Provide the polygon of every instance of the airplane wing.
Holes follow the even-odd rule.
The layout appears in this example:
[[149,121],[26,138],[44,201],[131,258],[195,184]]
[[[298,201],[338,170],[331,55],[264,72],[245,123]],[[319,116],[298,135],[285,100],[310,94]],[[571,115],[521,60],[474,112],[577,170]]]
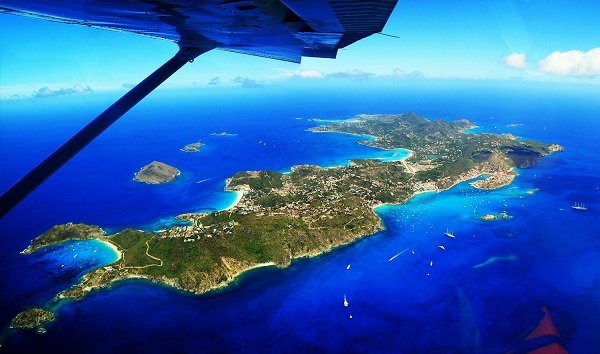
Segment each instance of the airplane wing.
[[397,0],[181,0],[51,0],[0,0],[0,13],[26,16],[70,24],[87,26],[125,32],[172,41],[184,46],[214,47],[224,50],[300,63],[301,56],[335,58],[337,50],[375,33],[381,32],[395,5]]
[[302,56],[335,58],[339,49],[382,30],[398,0],[79,0],[0,0],[0,14],[28,16],[74,25],[81,25],[132,33],[172,41],[179,45],[179,51],[172,58],[97,117],[28,173],[0,197],[0,219],[46,179],[130,109],[189,61],[214,48],[235,52],[294,62],[300,62]]

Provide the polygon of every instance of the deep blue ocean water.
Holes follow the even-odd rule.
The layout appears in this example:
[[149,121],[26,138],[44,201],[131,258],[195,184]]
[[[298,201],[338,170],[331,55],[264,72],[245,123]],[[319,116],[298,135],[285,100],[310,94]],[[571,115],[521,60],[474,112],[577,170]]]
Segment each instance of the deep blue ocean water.
[[[281,352],[503,352],[513,348],[541,317],[541,307],[548,306],[566,348],[572,353],[596,353],[600,347],[600,218],[600,95],[592,89],[513,83],[414,83],[384,85],[366,82],[359,88],[334,87],[243,90],[198,90],[157,92],[142,102],[35,191],[0,222],[0,325],[3,331],[2,348],[9,352]],[[19,254],[36,236],[58,223],[77,222],[95,224],[112,233],[126,227],[154,230],[175,224],[174,216],[184,212],[223,209],[235,198],[223,190],[225,179],[238,171],[268,169],[284,172],[295,164],[340,165],[355,157],[391,158],[394,152],[380,151],[357,144],[358,137],[339,134],[318,134],[305,131],[317,123],[308,119],[346,119],[361,113],[402,113],[408,111],[446,120],[466,118],[480,126],[479,131],[508,132],[526,138],[562,144],[567,150],[546,157],[533,168],[521,169],[512,185],[493,191],[478,191],[465,182],[445,192],[420,194],[404,205],[377,208],[387,230],[316,258],[294,261],[288,269],[253,269],[224,291],[196,296],[140,281],[125,281],[108,290],[90,294],[83,301],[61,303],[57,310],[58,321],[46,326],[46,335],[7,329],[11,318],[30,305],[42,306],[57,293],[73,284],[85,271],[114,261],[113,252],[99,242],[71,242],[27,255]],[[116,96],[94,94],[46,99],[6,101],[0,105],[0,190],[4,190],[109,104]],[[149,186],[132,181],[135,172],[154,159],[177,167],[182,173],[173,183]],[[479,222],[478,215],[506,211],[513,219],[494,222]],[[199,139],[205,144],[197,154],[184,153],[178,149]],[[586,203],[586,213],[570,209],[574,202]],[[457,237],[453,241],[442,234],[449,227]],[[238,135],[225,137],[210,135],[224,131]],[[343,307],[344,294],[350,306]]]

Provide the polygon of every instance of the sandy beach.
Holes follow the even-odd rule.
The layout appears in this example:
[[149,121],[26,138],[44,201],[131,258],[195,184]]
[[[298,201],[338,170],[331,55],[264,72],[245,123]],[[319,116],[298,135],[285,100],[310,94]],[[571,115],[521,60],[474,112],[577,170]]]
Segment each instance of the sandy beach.
[[225,211],[228,211],[232,209],[240,202],[243,197],[244,193],[241,191],[231,191],[236,193],[236,198],[229,207],[226,208]]
[[115,260],[115,262],[121,259],[122,257],[122,253],[115,244],[107,240],[105,240],[97,238],[96,240],[103,243],[112,249],[117,255],[117,260]]

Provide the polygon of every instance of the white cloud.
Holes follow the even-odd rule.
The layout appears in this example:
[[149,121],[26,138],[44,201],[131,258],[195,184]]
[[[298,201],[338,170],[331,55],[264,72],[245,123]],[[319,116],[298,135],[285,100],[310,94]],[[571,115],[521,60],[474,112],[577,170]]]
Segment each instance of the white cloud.
[[419,71],[413,71],[405,76],[408,78],[411,79],[421,79],[425,77],[423,73]]
[[526,68],[527,64],[527,58],[526,54],[522,53],[513,53],[502,57],[502,63],[507,66],[518,69],[522,69]]
[[319,71],[313,70],[291,70],[278,68],[274,70],[281,72],[281,77],[301,78],[312,79],[320,79],[325,77],[325,75]]
[[57,90],[53,90],[47,87],[43,87],[33,92],[32,96],[40,98],[43,97],[50,97],[64,95],[69,95],[77,93],[81,93],[94,92],[89,86],[83,87],[82,85],[76,84],[71,88],[62,88]]
[[[424,78],[424,74],[423,73],[419,71],[405,72],[405,71],[398,68],[394,68],[391,76],[393,79],[412,80],[418,80]],[[379,76],[382,77],[390,77],[389,75],[384,75],[386,76]]]
[[350,70],[343,72],[337,72],[326,75],[329,77],[336,78],[349,78],[359,80],[367,80],[375,76],[375,74],[361,71],[362,70],[355,69],[354,70]]
[[393,77],[403,77],[407,74],[404,71],[398,68],[395,68],[392,73]]
[[241,84],[243,88],[259,88],[263,87],[263,84],[259,83],[257,80],[249,78],[239,76],[233,79],[232,78],[232,82],[239,84]]
[[314,70],[299,70],[295,71],[294,76],[298,77],[305,78],[317,79],[324,78],[324,74],[318,71]]
[[587,52],[583,52],[578,50],[573,50],[565,52],[554,52],[544,59],[538,62],[538,66],[541,72],[562,76],[587,77],[593,77],[600,76],[600,47],[592,49]]

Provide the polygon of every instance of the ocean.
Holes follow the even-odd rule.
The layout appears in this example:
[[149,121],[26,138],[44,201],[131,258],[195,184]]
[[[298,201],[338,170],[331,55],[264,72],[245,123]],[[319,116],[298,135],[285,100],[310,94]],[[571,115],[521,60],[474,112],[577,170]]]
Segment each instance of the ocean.
[[[10,352],[290,352],[363,352],[496,353],[514,349],[541,318],[541,307],[547,307],[561,336],[561,343],[572,353],[593,353],[600,347],[600,256],[600,157],[597,150],[600,139],[600,95],[592,88],[561,84],[446,81],[380,82],[375,80],[349,85],[324,85],[320,88],[267,86],[259,89],[218,89],[162,90],[152,94],[76,156],[0,221],[0,321],[3,351]],[[113,262],[116,255],[100,242],[70,242],[26,255],[20,253],[31,240],[54,225],[70,222],[96,224],[111,234],[127,227],[152,231],[178,224],[175,215],[186,212],[220,210],[234,202],[235,194],[223,191],[226,179],[238,171],[267,169],[286,173],[296,164],[314,164],[325,167],[347,164],[351,158],[397,159],[397,152],[381,151],[358,144],[360,137],[330,133],[312,133],[307,130],[325,120],[347,119],[363,113],[402,113],[411,111],[432,119],[470,119],[482,132],[511,133],[523,138],[564,145],[565,151],[546,156],[535,166],[522,170],[511,185],[492,191],[480,191],[464,182],[445,192],[419,194],[404,205],[378,207],[386,230],[315,258],[295,260],[286,270],[270,267],[252,270],[224,290],[198,296],[142,281],[130,280],[88,295],[83,301],[63,302],[56,309],[57,321],[45,326],[47,334],[8,329],[12,317],[29,306],[42,306],[89,270]],[[96,93],[49,98],[3,101],[0,107],[0,190],[5,190],[119,96]],[[173,183],[149,186],[132,180],[134,173],[155,159],[176,167],[182,172]],[[512,218],[491,222],[479,221],[481,214],[506,212]],[[204,144],[198,153],[185,153],[179,149],[198,140]],[[573,203],[586,203],[587,211],[572,210]],[[446,229],[453,230],[455,240],[443,236]],[[232,136],[212,135],[225,131]]]

